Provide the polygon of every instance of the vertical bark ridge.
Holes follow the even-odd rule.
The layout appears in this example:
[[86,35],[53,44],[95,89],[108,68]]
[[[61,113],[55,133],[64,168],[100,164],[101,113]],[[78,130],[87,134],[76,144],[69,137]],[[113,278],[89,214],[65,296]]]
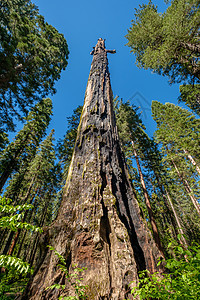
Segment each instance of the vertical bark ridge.
[[[86,91],[84,105],[78,130],[77,138],[60,209],[56,220],[48,230],[44,238],[66,258],[69,272],[72,272],[72,265],[77,264],[79,268],[87,267],[82,275],[84,284],[88,286],[86,292],[89,300],[111,299],[116,300],[133,299],[128,286],[131,281],[138,282],[138,271],[146,268],[152,272],[157,271],[156,262],[157,258],[161,255],[140,215],[139,207],[130,181],[123,154],[120,147],[113,109],[113,98],[108,67],[107,52],[113,53],[113,51],[105,49],[104,40],[100,39],[92,52],[93,59]],[[60,292],[56,290],[45,290],[45,288],[63,278],[57,266],[58,260],[52,252],[47,251],[43,258],[28,287],[23,299],[44,299],[53,300],[57,299]],[[62,295],[75,295],[72,287],[68,286]]]

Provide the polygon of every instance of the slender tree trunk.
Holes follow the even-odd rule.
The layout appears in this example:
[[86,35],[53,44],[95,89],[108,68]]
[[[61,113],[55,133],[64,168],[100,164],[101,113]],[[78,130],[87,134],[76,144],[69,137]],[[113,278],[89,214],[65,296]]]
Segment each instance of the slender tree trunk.
[[34,261],[37,249],[38,249],[39,237],[39,233],[37,233],[33,243],[32,246],[30,253],[30,258],[28,262],[31,268],[33,265]]
[[[24,258],[25,261],[29,263],[33,260],[32,259],[35,247],[35,245],[37,249],[36,243],[38,246],[39,238],[40,236],[38,232],[35,235],[33,242],[31,240],[30,242],[27,251],[28,249],[26,256]],[[37,209],[39,205],[39,201],[36,201],[34,204],[34,208],[32,212],[32,219],[34,219],[36,217],[37,213]],[[37,190],[37,194],[40,196],[36,197],[41,199],[44,198],[45,192],[43,190],[41,194],[41,188],[38,188]],[[44,214],[43,212],[42,214],[39,225],[41,228],[44,224],[43,218]],[[45,206],[45,208],[47,204],[46,202]]]
[[3,255],[6,255],[8,252],[11,245],[14,234],[14,232],[12,231],[10,232],[9,233],[8,240],[7,241],[3,251]]
[[148,193],[146,187],[140,164],[139,161],[139,160],[135,146],[133,140],[131,140],[133,151],[136,161],[139,174],[144,196],[145,197],[145,201],[148,212],[151,225],[153,233],[154,238],[156,243],[160,250],[161,251],[163,252],[163,248],[162,248],[160,239],[158,230],[154,216],[151,206],[151,205]]
[[[37,176],[37,174],[34,174],[34,176],[32,178],[26,193],[24,197],[22,198],[20,202],[23,204],[27,202],[27,200],[31,193],[31,191]],[[34,197],[35,196],[33,196],[30,202],[32,202]]]
[[[163,197],[165,203],[167,207],[168,211],[170,211],[168,206],[168,202],[169,203],[171,210],[173,213],[173,214],[174,218],[171,219],[172,220],[172,224],[175,232],[176,234],[176,229],[178,229],[178,233],[180,233],[181,234],[180,243],[183,247],[187,249],[188,247],[187,241],[186,240],[184,236],[184,232],[180,223],[179,218],[177,214],[173,204],[170,196],[169,193],[165,187],[161,184],[160,179],[157,173],[157,172],[154,171],[158,185]],[[177,225],[176,227],[174,223],[174,219],[175,217],[175,220]],[[187,261],[187,257],[185,257],[186,259]],[[175,238],[177,238],[176,235]],[[166,198],[167,195],[167,200]]]
[[194,159],[188,152],[187,150],[183,150],[184,152],[185,153],[192,164],[194,166],[195,166],[196,169],[199,175],[200,175],[200,168]]
[[[184,237],[184,233],[177,214],[170,196],[168,191],[166,187],[160,182],[160,178],[155,169],[154,172],[158,185],[159,188],[161,192],[166,205],[169,212],[170,212],[170,210],[173,212],[173,216],[174,218],[171,218],[173,227],[174,227],[175,232],[176,234],[176,229],[178,229],[178,233],[182,234],[181,235],[180,243],[187,249],[188,245],[186,240]],[[171,206],[169,210],[169,204]],[[176,223],[175,225],[174,220],[175,219]],[[167,195],[167,199],[166,197]]]
[[6,239],[8,233],[8,229],[6,227],[5,229],[1,229],[0,236],[1,245],[0,246],[0,255],[2,251],[3,254],[3,249]]
[[[174,229],[174,234],[175,232],[174,238],[176,238],[177,232],[177,225],[175,220],[176,218],[176,216],[175,216],[173,211],[171,210],[171,206],[169,206],[169,204],[168,200],[166,196],[166,192],[164,187],[160,180],[160,177],[156,171],[154,169],[154,172],[158,185],[159,188],[163,198],[164,202],[166,206],[167,211],[167,215],[169,215],[170,219],[170,221]],[[173,212],[173,216],[172,213],[172,211]]]
[[[161,192],[164,200],[169,211],[169,208],[168,203],[169,203],[171,211],[173,212],[173,215],[175,219],[177,226],[176,226],[173,224],[174,229],[178,228],[178,231],[181,235],[181,239],[180,243],[186,247],[187,249],[187,243],[184,237],[184,233],[177,214],[175,209],[168,191],[167,190],[162,184],[158,175],[156,172],[154,172],[156,177],[157,182]],[[172,223],[174,223],[173,221],[173,217],[172,219]],[[167,195],[167,199],[166,197]]]
[[[31,268],[33,265],[36,253],[38,247],[39,239],[39,233],[37,233],[36,236],[35,240],[33,244],[33,247],[29,262]],[[47,212],[48,203],[46,203],[43,214],[41,219],[40,226],[41,227],[43,227],[45,219]]]
[[21,231],[21,229],[18,229],[18,230],[15,235],[14,238],[15,239],[13,239],[8,252],[7,255],[12,255],[13,252],[18,239]]
[[178,229],[181,235],[180,243],[187,248],[187,243],[184,237],[184,233],[180,223],[179,220],[179,219],[174,208],[172,201],[169,194],[167,190],[166,189],[166,193],[168,200],[168,201],[173,212],[176,222],[178,226]]
[[22,239],[21,239],[19,248],[16,256],[19,257],[20,257],[21,251],[22,251],[22,247],[24,243],[24,242],[27,232],[25,229],[24,232]]
[[28,241],[27,245],[24,245],[25,250],[23,254],[22,260],[28,262],[29,260],[29,255],[30,257],[29,253],[30,253],[32,249],[31,247],[32,241],[32,236],[31,238],[29,234]]
[[[163,213],[161,213],[160,218],[162,218],[163,231],[162,235],[166,234],[165,233],[164,227],[169,226],[173,226],[172,227],[172,228],[170,227],[171,231],[171,234],[174,239],[176,239],[177,235],[177,225],[172,212],[169,206],[166,195],[164,195],[163,189],[160,189],[160,185],[158,184],[158,186],[159,190],[162,195],[162,196],[164,202],[164,206],[165,212]],[[163,209],[163,206],[161,205],[159,200],[157,201],[156,202],[157,210],[158,212]],[[157,194],[157,192],[155,187],[151,179],[152,178],[148,178],[149,182],[150,181],[153,188],[155,194]],[[158,183],[158,181],[156,182]]]
[[178,175],[178,176],[183,184],[187,193],[189,196],[191,200],[199,215],[200,215],[200,209],[199,204],[195,197],[194,196],[187,180],[183,178],[183,177],[178,169],[178,168],[175,163],[173,159],[171,159],[173,165]]
[[[12,255],[15,247],[19,238],[20,234],[22,230],[21,228],[19,229],[18,229],[16,233],[15,232],[15,236],[14,233],[13,232],[12,237],[14,235],[14,238],[13,239],[10,245],[9,249],[7,253],[7,255]],[[22,222],[25,222],[27,215],[27,211],[25,214]]]

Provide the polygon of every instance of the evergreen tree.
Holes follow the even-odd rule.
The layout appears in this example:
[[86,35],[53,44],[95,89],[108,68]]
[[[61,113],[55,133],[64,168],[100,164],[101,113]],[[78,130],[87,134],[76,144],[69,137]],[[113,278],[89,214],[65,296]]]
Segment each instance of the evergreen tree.
[[134,19],[126,37],[128,40],[128,46],[131,47],[131,51],[136,55],[136,59],[138,66],[146,69],[150,69],[159,74],[165,75],[169,77],[171,82],[178,82],[187,80],[187,82],[199,82],[200,77],[199,58],[200,54],[199,37],[199,22],[200,16],[199,1],[195,0],[170,0],[171,4],[163,14],[159,13],[156,6],[151,1],[146,5],[140,5],[140,8],[136,10]]
[[195,0],[172,0],[166,2],[170,4],[164,13],[159,13],[157,7],[150,0],[148,4],[140,5],[140,8],[136,10],[134,19],[126,37],[128,40],[128,45],[136,56],[136,62],[138,67],[148,69],[168,77],[171,83],[176,82],[181,82],[185,84],[179,87],[181,94],[178,100],[186,103],[186,104],[199,115],[199,94],[200,72],[199,59],[200,55],[199,34],[199,26],[200,12],[199,1]]
[[151,204],[150,198],[145,182],[140,163],[138,154],[140,147],[141,139],[145,140],[144,126],[135,109],[131,107],[129,103],[122,103],[122,100],[118,109],[117,110],[117,124],[120,138],[122,142],[125,147],[130,147],[131,145],[132,153],[136,161],[143,193],[148,214],[148,218],[149,218],[154,238],[161,251],[162,249],[159,234],[157,226]]
[[[35,210],[35,215],[31,217],[33,222],[41,227],[48,225],[52,222],[56,215],[55,206],[57,203],[57,193],[60,189],[61,171],[59,165],[55,164],[55,152],[53,142],[53,135],[54,131],[52,130],[48,137],[43,141],[37,154],[34,160],[31,162],[26,178],[34,178],[32,194],[35,198],[32,200]],[[30,237],[28,241],[26,239],[26,244],[31,241],[31,246],[29,243],[29,249],[28,260],[31,266],[32,266],[38,250],[39,237],[39,233],[35,233],[35,237]]]
[[50,121],[50,116],[52,113],[52,103],[51,99],[47,98],[40,101],[31,111],[26,119],[26,123],[16,136],[15,141],[10,143],[1,154],[0,159],[0,168],[1,172],[0,183],[0,190],[2,188],[13,171],[17,170],[21,165],[26,165],[27,162],[35,155],[37,147],[42,138],[44,137],[46,129]]
[[200,115],[200,84],[197,84],[193,85],[181,85],[180,87],[180,91],[181,95],[179,97],[179,101],[182,102],[186,103],[189,108],[193,110],[196,114]]
[[[128,103],[121,103],[116,113],[119,134],[121,139],[126,157],[130,161],[135,159],[138,167],[140,182],[142,182],[143,188],[138,189],[140,205],[144,211],[145,219],[150,220],[147,208],[140,204],[144,203],[140,199],[146,192],[147,204],[150,203],[151,213],[152,213],[156,223],[164,249],[167,250],[167,246],[171,239],[176,239],[179,232],[182,236],[180,242],[187,248],[187,243],[183,235],[185,233],[192,228],[186,228],[176,210],[174,203],[176,196],[173,192],[172,188],[174,183],[168,171],[163,164],[162,160],[162,156],[158,148],[153,139],[150,139],[144,130],[144,126],[137,113],[137,110]],[[133,184],[138,187],[142,185],[137,183]],[[194,224],[190,226],[194,228]]]
[[0,17],[1,21],[0,26],[0,92],[1,96],[0,105],[1,106],[0,115],[1,120],[0,127],[4,126],[7,129],[13,129],[13,116],[20,117],[21,113],[27,113],[27,108],[32,107],[34,101],[45,97],[50,93],[55,93],[54,83],[60,78],[60,73],[67,65],[68,53],[68,49],[66,41],[63,35],[58,32],[54,27],[45,22],[44,17],[40,15],[37,6],[32,3],[31,0],[1,0],[0,7]]
[[8,135],[6,132],[2,131],[0,131],[0,152],[2,152],[5,148],[9,142]]
[[68,128],[64,137],[65,138],[59,140],[57,145],[58,155],[59,159],[60,159],[63,170],[63,181],[65,181],[67,177],[68,171],[72,156],[77,135],[78,126],[80,121],[80,117],[82,112],[82,106],[78,106],[73,112],[72,116],[71,116],[67,118],[68,122]]
[[152,106],[153,119],[157,122],[156,138],[157,142],[160,142],[162,146],[163,160],[166,169],[171,178],[171,184],[170,191],[176,203],[175,205],[177,212],[181,217],[183,226],[186,230],[186,233],[189,240],[198,240],[199,234],[199,219],[197,214],[200,210],[198,200],[200,195],[199,192],[199,168],[198,164],[199,150],[199,120],[197,119],[187,111],[173,104],[167,103],[164,105],[156,101],[153,101]]
[[188,111],[180,107],[170,103],[167,103],[164,105],[156,101],[152,101],[152,111],[153,117],[157,124],[156,139],[157,137],[158,142],[162,142],[163,146],[171,150],[173,149],[179,156],[189,160],[200,176],[200,144],[199,140],[200,136],[200,120],[198,119]]
[[142,161],[144,168],[148,171],[148,176],[147,180],[151,182],[151,186],[153,183],[154,192],[152,196],[156,199],[154,201],[155,205],[154,206],[156,214],[157,222],[162,224],[159,226],[160,232],[161,230],[162,242],[166,248],[171,239],[177,239],[177,235],[181,233],[180,243],[185,247],[187,247],[187,243],[184,236],[183,225],[180,218],[177,213],[174,204],[174,199],[172,199],[172,192],[174,183],[167,169],[163,163],[163,158],[161,153],[159,150],[157,145],[154,140],[147,137],[146,142],[141,144],[142,148]]
[[[48,137],[42,142],[34,158],[32,159],[27,168],[25,174],[23,174],[23,180],[18,188],[18,193],[13,189],[16,185],[17,172],[10,181],[4,195],[5,196],[16,199],[18,205],[31,204],[33,207],[32,211],[25,213],[23,221],[27,221],[33,225],[42,227],[50,224],[55,217],[56,213],[54,208],[57,203],[57,193],[60,188],[60,179],[61,177],[59,165],[55,165],[55,152],[53,142],[53,135],[54,131],[52,130]],[[16,233],[12,232],[8,233],[7,238],[4,242],[4,247],[3,254],[14,254],[33,265],[38,253],[39,234],[38,232],[32,233],[33,232],[28,233],[20,228]],[[20,171],[19,169],[18,175],[20,175]]]

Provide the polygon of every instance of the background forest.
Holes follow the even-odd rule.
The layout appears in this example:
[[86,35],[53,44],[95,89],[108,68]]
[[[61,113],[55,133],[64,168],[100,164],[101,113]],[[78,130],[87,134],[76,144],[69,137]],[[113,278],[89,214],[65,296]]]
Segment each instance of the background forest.
[[[83,66],[80,62],[86,55],[81,44],[77,44],[76,57],[63,35],[40,14],[40,5],[37,1],[23,0],[1,0],[0,7],[0,142],[0,185],[1,191],[0,214],[0,264],[1,270],[0,299],[13,299],[23,291],[33,269],[36,269],[43,247],[47,246],[41,239],[41,232],[55,220],[62,197],[62,193],[71,159],[82,109],[83,102],[75,102],[80,91],[82,100],[85,87],[79,86]],[[126,64],[126,57],[133,60],[132,52],[140,73],[143,68],[148,79],[138,84],[138,89],[132,86],[137,84],[134,78],[127,80],[127,74],[123,76],[123,69],[119,70],[122,81],[127,81],[120,93],[121,82],[115,89],[119,94],[113,99],[120,142],[124,152],[130,176],[139,204],[142,217],[151,231],[157,245],[167,259],[182,260],[192,265],[195,259],[196,265],[186,273],[186,283],[182,277],[183,286],[194,286],[194,282],[188,282],[188,274],[199,282],[199,264],[200,258],[198,246],[200,235],[199,217],[200,213],[200,98],[200,68],[199,63],[200,47],[199,38],[200,2],[193,0],[172,0],[162,4],[162,14],[151,0],[148,4],[136,5],[135,12],[131,11],[132,20],[127,27],[123,51],[119,64]],[[64,91],[57,81],[73,68],[70,64],[71,57],[78,62],[74,67],[74,81],[73,86],[65,79],[65,87],[74,90],[74,99],[65,96],[72,107],[65,109],[65,104],[57,99]],[[188,294],[189,288],[177,297],[164,294],[151,294],[150,287],[147,294],[139,290],[141,299],[155,298],[162,299],[200,299],[200,288],[198,284],[195,292]],[[56,107],[56,114],[67,117],[57,129],[56,121],[53,117],[53,107],[51,96],[54,102],[58,101],[60,108]],[[111,63],[111,78],[114,83],[118,71],[117,54]],[[142,87],[151,90],[149,101],[144,97]],[[90,57],[83,72],[86,83]],[[159,92],[167,102],[151,100],[156,98]],[[84,40],[91,51],[94,45],[87,42],[87,33]],[[129,95],[122,91],[129,84]],[[151,86],[151,77],[156,78],[156,82]],[[174,269],[168,266],[169,270],[175,273],[179,266]],[[65,129],[64,137],[58,134]],[[179,94],[172,86],[179,87]],[[98,36],[94,36],[92,42],[96,42]],[[129,66],[135,70],[134,63]],[[121,95],[125,95],[125,100],[121,99]],[[85,299],[78,295],[76,299]]]

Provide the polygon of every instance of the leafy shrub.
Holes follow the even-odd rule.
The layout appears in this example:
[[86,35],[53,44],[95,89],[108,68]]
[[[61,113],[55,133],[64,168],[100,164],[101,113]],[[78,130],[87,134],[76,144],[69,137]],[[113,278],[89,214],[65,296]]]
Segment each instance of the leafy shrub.
[[[147,270],[140,272],[139,277],[139,285],[132,289],[132,293],[138,300],[137,296],[139,295],[140,299],[145,299],[174,300],[200,300],[200,246],[196,245],[189,248],[185,250],[181,245],[175,245],[174,248],[174,252],[176,256],[165,261],[166,272],[160,276],[159,273],[150,274]],[[168,246],[169,248],[173,246],[171,242]]]
[[[0,267],[1,271],[0,276],[0,300],[8,299],[14,299],[14,295],[18,292],[22,292],[24,288],[28,281],[27,274],[33,272],[28,263],[25,262],[19,258],[9,255],[0,255]],[[33,231],[42,232],[42,229],[31,224],[23,222],[24,215],[24,211],[32,209],[33,205],[19,205],[15,206],[11,204],[12,200],[0,196],[0,211],[1,215],[0,220],[0,227],[4,229],[6,228],[12,231],[16,231],[20,229],[24,229]]]

